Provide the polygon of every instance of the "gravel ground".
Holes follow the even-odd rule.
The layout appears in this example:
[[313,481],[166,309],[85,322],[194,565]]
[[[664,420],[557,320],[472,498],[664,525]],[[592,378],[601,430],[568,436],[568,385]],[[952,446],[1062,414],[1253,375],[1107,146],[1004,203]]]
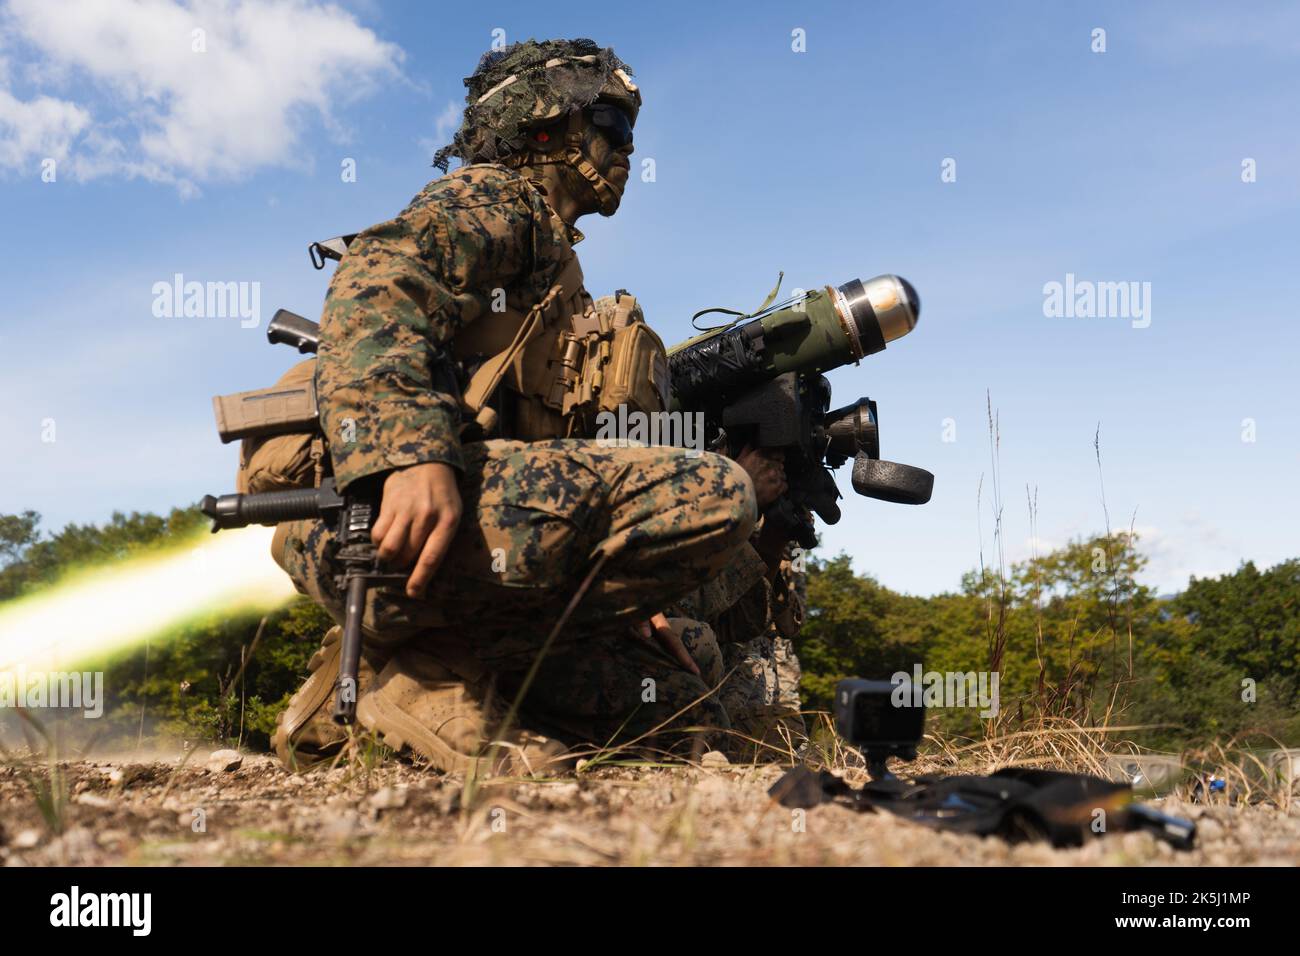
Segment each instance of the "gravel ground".
[[463,781],[388,759],[367,772],[342,768],[294,776],[266,755],[215,759],[100,760],[59,763],[68,796],[59,836],[46,825],[24,772],[12,765],[0,767],[0,863],[7,865],[292,865],[296,864],[605,865],[1294,865],[1300,862],[1300,802],[1285,810],[1261,806],[1194,805],[1169,799],[1157,803],[1166,812],[1195,819],[1199,828],[1197,848],[1181,853],[1145,834],[1110,835],[1074,850],[933,832],[888,815],[859,813],[832,804],[811,809],[802,817],[771,802],[765,793],[782,768],[721,765],[667,769],[608,767],[549,782],[503,781],[487,785],[476,811],[462,809]]

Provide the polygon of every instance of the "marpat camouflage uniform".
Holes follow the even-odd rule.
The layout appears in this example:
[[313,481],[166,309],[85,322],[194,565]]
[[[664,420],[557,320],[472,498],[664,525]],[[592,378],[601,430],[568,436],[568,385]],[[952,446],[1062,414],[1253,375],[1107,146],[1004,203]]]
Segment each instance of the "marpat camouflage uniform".
[[[603,743],[620,733],[625,740],[667,723],[727,728],[727,715],[702,682],[653,645],[634,637],[631,625],[648,618],[719,572],[748,538],[756,518],[752,486],[741,466],[714,454],[689,458],[675,448],[604,448],[584,439],[460,441],[459,380],[452,349],[456,337],[471,323],[503,320],[492,308],[495,296],[525,310],[545,296],[578,234],[557,217],[536,185],[507,167],[483,164],[466,166],[429,184],[399,217],[358,234],[335,274],[324,310],[317,376],[321,415],[340,487],[416,463],[442,462],[457,468],[464,510],[459,530],[424,599],[409,599],[397,588],[372,589],[365,613],[365,640],[372,651],[417,639],[467,679],[490,670],[505,693],[512,693],[597,555],[609,556],[603,570],[542,663],[525,701],[526,724],[540,732]],[[300,522],[289,529],[282,561],[299,588],[342,619],[332,530],[321,522]]]
[[[796,570],[788,549],[773,582],[767,578],[768,567],[752,546],[746,544],[723,571],[674,606],[670,620],[693,654],[707,683],[714,688],[735,732],[779,747],[783,739],[780,727],[786,728],[795,743],[806,734],[798,688],[801,672],[791,640],[801,627],[805,615],[804,573]],[[732,750],[754,753],[753,744],[733,739]]]
[[806,734],[806,725],[801,714],[802,704],[799,687],[802,675],[801,667],[793,642],[803,625],[807,611],[807,573],[802,568],[804,558],[801,554],[796,562],[792,547],[783,559],[778,574],[778,584],[775,588],[775,612],[773,617],[772,644],[777,691],[775,701],[779,717],[792,729],[797,729],[800,734]]

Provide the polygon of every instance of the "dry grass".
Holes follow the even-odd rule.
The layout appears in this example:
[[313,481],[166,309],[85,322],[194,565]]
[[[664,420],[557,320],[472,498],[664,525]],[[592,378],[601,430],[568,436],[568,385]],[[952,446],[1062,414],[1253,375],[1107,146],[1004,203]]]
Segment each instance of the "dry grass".
[[[1160,802],[1163,811],[1196,819],[1203,835],[1197,850],[1178,854],[1144,834],[1110,835],[1075,851],[934,832],[893,817],[826,805],[805,812],[781,809],[765,793],[796,754],[792,746],[775,762],[724,762],[713,756],[671,763],[657,751],[593,753],[579,770],[543,779],[480,779],[471,791],[463,777],[430,772],[361,741],[340,763],[294,776],[266,756],[249,754],[236,772],[217,773],[182,753],[151,759],[53,760],[41,752],[22,755],[28,773],[60,775],[68,795],[59,829],[47,826],[23,772],[13,762],[0,768],[0,864],[219,864],[680,865],[969,864],[1080,865],[1296,863],[1300,840],[1300,810],[1289,797],[1254,780],[1230,747],[1204,755],[1207,762],[1241,784],[1195,804],[1188,784]],[[893,765],[898,773],[983,773],[1007,765],[1040,765],[1096,771],[1105,765],[1109,735],[1062,726],[978,742],[927,737],[918,761]],[[864,770],[861,758],[830,734],[827,714],[815,714],[805,757],[839,770],[851,781]],[[205,829],[193,830],[196,808],[204,811]]]

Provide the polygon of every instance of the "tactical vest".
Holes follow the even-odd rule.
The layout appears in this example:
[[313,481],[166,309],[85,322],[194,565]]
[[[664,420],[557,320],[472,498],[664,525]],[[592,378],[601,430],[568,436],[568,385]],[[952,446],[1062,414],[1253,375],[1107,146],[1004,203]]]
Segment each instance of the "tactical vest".
[[[669,379],[666,352],[661,340],[647,325],[635,298],[622,291],[597,308],[585,289],[578,258],[570,246],[555,282],[542,300],[525,311],[511,308],[484,316],[458,333],[450,346],[468,380],[461,399],[461,437],[469,441],[498,436],[531,442],[562,437],[594,437],[600,412],[615,412],[624,404],[629,412],[656,413],[668,409]],[[249,426],[241,447],[238,488],[253,493],[315,486],[329,466],[321,431],[262,436]],[[306,401],[314,410],[314,358],[295,365],[273,388],[261,391],[278,396],[287,386],[313,391]],[[222,403],[243,395],[216,399],[220,424]]]
[[597,309],[583,285],[583,275],[575,252],[569,247],[554,284],[543,299],[526,312],[511,308],[483,317],[456,336],[451,349],[467,371],[472,370],[460,404],[466,421],[477,421],[489,435],[498,424],[500,436],[530,441],[564,437],[589,437],[595,435],[600,412],[617,412],[621,404],[630,412],[653,413],[668,410],[669,380],[666,353],[661,340],[645,322],[635,298],[622,291],[614,297],[612,308]]

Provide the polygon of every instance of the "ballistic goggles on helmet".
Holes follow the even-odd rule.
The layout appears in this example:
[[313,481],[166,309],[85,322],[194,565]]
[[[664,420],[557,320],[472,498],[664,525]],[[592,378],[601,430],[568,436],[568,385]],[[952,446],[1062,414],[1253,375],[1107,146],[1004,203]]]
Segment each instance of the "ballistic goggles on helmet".
[[612,148],[616,150],[633,143],[633,132],[631,120],[624,110],[613,104],[597,101],[586,108],[585,113],[591,123],[600,130]]

